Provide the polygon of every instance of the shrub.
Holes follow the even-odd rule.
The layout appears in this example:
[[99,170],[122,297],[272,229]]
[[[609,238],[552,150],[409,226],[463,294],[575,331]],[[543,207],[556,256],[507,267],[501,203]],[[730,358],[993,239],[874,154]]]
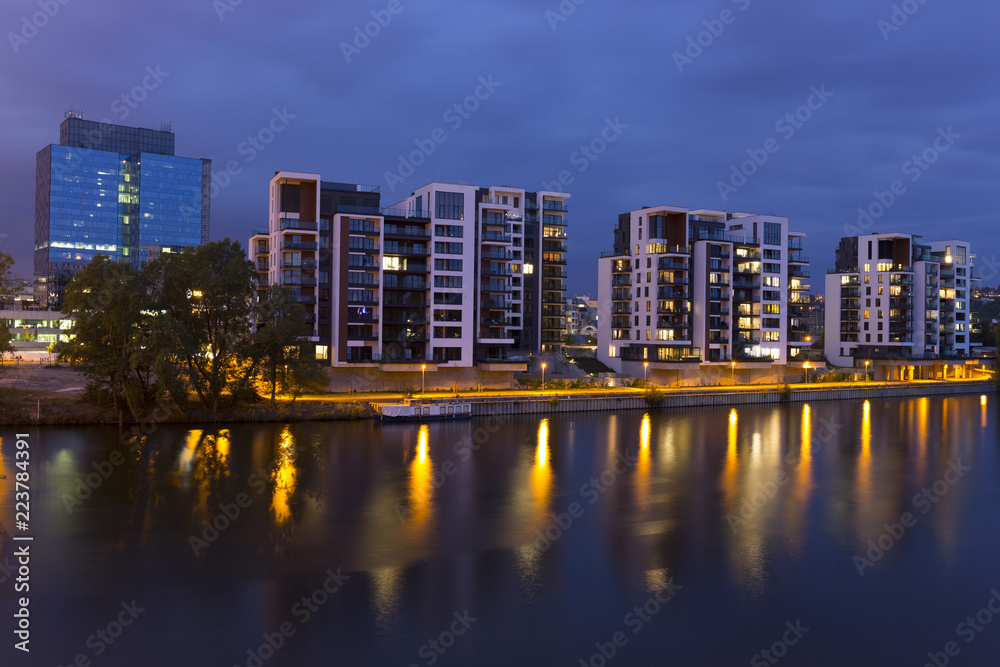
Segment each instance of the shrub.
[[664,392],[660,389],[654,386],[646,388],[643,397],[646,403],[651,407],[657,407],[661,405],[664,399]]
[[789,402],[792,394],[792,390],[788,383],[784,383],[778,390],[780,402],[785,403]]

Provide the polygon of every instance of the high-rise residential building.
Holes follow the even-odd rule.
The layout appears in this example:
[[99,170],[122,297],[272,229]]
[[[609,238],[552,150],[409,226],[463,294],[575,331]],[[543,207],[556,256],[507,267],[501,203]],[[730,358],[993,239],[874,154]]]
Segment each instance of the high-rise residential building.
[[842,238],[836,253],[836,267],[826,277],[825,350],[828,360],[835,365],[858,367],[868,360],[891,359],[929,359],[970,356],[971,303],[974,277],[971,245],[968,241],[947,240],[925,243],[922,237],[903,233],[879,233]]
[[36,155],[35,237],[34,271],[36,299],[51,308],[60,309],[65,287],[74,274],[99,254],[138,266],[148,257],[209,241],[211,160],[174,155],[174,135],[165,125],[160,131],[89,121],[70,111],[60,126],[60,143],[47,146]]
[[598,358],[616,371],[643,375],[644,369],[665,370],[678,363],[725,364],[756,361],[782,365],[804,360],[802,350],[810,345],[808,322],[808,258],[802,254],[804,233],[791,231],[785,217],[659,206],[621,214],[614,235],[614,250],[603,254],[599,262]]
[[429,183],[399,202],[384,207],[378,187],[323,181],[319,174],[281,171],[271,178],[269,224],[251,237],[249,255],[258,266],[260,290],[271,284],[289,285],[313,311],[317,355],[337,370],[376,366],[379,371],[398,372],[444,368],[474,368],[510,372],[524,369],[528,354],[559,349],[562,343],[565,272],[567,193],[527,191],[509,186],[481,187],[467,184]]

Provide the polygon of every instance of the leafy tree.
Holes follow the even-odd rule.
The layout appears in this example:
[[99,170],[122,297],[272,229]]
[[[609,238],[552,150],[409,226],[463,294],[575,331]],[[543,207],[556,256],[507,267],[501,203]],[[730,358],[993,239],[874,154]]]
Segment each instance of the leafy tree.
[[[12,273],[14,262],[12,256],[4,252],[0,252],[0,307],[5,307],[12,302],[23,285],[22,281],[13,278]],[[14,351],[9,330],[7,326],[0,326],[0,354]]]
[[154,371],[157,354],[149,328],[149,321],[145,314],[149,306],[146,284],[141,275],[129,265],[114,262],[106,256],[99,255],[75,276],[66,289],[63,312],[74,319],[73,338],[60,346],[60,360],[66,360],[87,377],[91,390],[108,391],[116,411],[128,410],[134,419],[139,420],[145,408],[152,404],[161,390]]
[[164,364],[165,368],[171,364],[181,372],[206,409],[216,413],[225,394],[235,402],[251,394],[256,367],[256,357],[250,324],[253,306],[255,267],[245,256],[238,242],[226,239],[183,250],[180,254],[162,254],[146,266],[156,311],[157,329],[164,350],[170,350],[171,359]]
[[288,389],[299,383],[293,382],[289,374],[289,366],[296,370],[301,365],[299,340],[310,334],[310,328],[306,322],[306,311],[295,299],[289,288],[272,284],[266,296],[257,306],[255,344],[260,362],[261,383],[270,395],[271,405],[275,405],[276,393],[290,393]]

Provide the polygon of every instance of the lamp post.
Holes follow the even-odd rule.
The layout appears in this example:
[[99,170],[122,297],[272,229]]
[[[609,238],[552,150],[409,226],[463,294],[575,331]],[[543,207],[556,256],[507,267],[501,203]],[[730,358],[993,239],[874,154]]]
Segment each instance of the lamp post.
[[647,384],[647,373],[649,362],[644,362],[644,386],[648,385]]
[[735,387],[735,371],[736,363],[734,360],[731,364],[731,385]]
[[867,383],[868,379],[868,369],[870,361],[866,359],[865,364],[865,370],[866,368],[865,375],[866,375],[865,380]]
[[422,381],[421,394],[425,393],[425,378],[426,364],[422,364],[421,366],[422,374]]
[[805,374],[805,378],[807,385],[809,381],[809,370],[810,366],[808,361],[807,360],[804,364]]
[[544,361],[541,365],[542,373],[542,388],[544,391],[545,381],[545,372],[547,365]]

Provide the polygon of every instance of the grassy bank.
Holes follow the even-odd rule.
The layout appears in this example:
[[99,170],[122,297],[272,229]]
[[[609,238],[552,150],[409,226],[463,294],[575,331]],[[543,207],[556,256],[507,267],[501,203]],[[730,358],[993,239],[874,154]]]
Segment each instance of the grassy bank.
[[[267,401],[232,409],[221,409],[214,414],[195,406],[188,406],[183,412],[177,411],[155,421],[162,423],[240,423],[306,421],[333,421],[371,418],[373,413],[367,401],[345,401],[331,402],[316,401],[312,402],[279,402],[274,408]],[[78,395],[71,396],[48,391],[2,387],[0,391],[0,424],[9,425],[38,424],[54,425],[87,424],[118,424],[119,416],[116,411],[83,401]],[[127,424],[135,423],[127,412],[122,421]]]

